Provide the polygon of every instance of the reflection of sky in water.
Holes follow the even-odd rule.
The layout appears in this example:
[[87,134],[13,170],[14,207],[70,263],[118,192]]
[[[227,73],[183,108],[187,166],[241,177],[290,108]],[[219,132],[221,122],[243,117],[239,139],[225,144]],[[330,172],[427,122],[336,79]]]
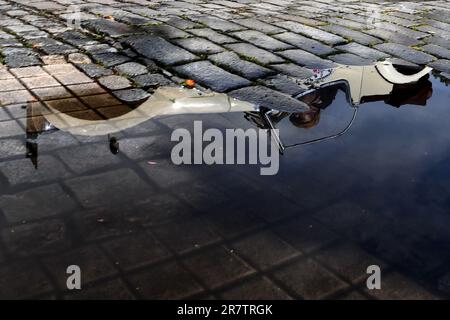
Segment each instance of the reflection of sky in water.
[[[433,81],[433,95],[428,101],[427,106],[419,106],[407,105],[397,108],[386,105],[382,102],[374,102],[362,104],[356,119],[349,132],[341,137],[324,143],[293,149],[288,149],[285,161],[291,165],[296,161],[291,158],[303,157],[305,151],[315,153],[316,157],[323,156],[333,156],[335,161],[350,167],[356,171],[368,173],[379,182],[394,174],[402,174],[409,175],[413,178],[427,170],[433,165],[446,158],[450,149],[450,137],[447,128],[450,121],[448,88],[438,81]],[[316,127],[309,129],[298,129],[291,126],[286,118],[280,130],[286,144],[298,142],[331,134],[342,130],[350,120],[352,111],[346,101],[343,93],[339,93],[336,98],[335,103],[322,112],[320,123]]]

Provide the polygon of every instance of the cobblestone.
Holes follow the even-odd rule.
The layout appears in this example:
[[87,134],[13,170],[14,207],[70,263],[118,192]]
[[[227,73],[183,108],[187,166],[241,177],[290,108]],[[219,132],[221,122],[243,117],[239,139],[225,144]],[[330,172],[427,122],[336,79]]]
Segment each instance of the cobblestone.
[[238,55],[232,52],[225,52],[209,56],[209,59],[216,64],[225,68],[231,70],[236,73],[241,75],[246,78],[252,80],[262,78],[274,72],[271,70],[263,67],[251,62],[244,60],[240,59]]
[[305,25],[290,21],[283,22],[279,22],[279,26],[288,29],[293,32],[302,34],[311,38],[315,40],[321,41],[325,43],[334,45],[347,42],[346,40],[339,36],[326,32],[322,30]]
[[257,31],[242,31],[238,32],[231,33],[240,39],[254,44],[259,47],[266,49],[275,51],[280,50],[292,48],[292,46],[277,40],[261,32]]
[[293,50],[288,50],[278,53],[282,56],[298,64],[299,65],[304,66],[311,69],[316,68],[330,68],[336,66],[336,64],[329,60],[323,59],[309,52],[298,49],[291,49]]
[[169,65],[192,61],[198,58],[189,52],[170,43],[162,38],[158,37],[150,36],[144,36],[146,37],[126,39],[125,43],[130,46],[134,49],[139,53],[148,58]]
[[251,102],[255,104],[269,108],[277,109],[281,108],[289,110],[303,110],[307,107],[303,103],[286,95],[262,86],[254,86],[240,89],[230,92],[229,94],[234,97],[242,100]]
[[450,50],[447,49],[439,46],[438,45],[428,44],[429,45],[422,46],[422,50],[423,50],[428,53],[437,57],[442,58],[449,60],[450,60]]
[[[375,61],[389,57],[389,55],[380,51],[376,50],[372,48],[368,47],[355,43],[351,43],[346,45],[335,47],[338,49],[358,56]],[[377,48],[376,45],[375,48]]]
[[150,97],[150,94],[144,90],[142,89],[138,89],[134,88],[132,89],[121,90],[115,91],[113,92],[114,96],[120,100],[126,103],[132,103],[130,104],[141,102]]
[[113,75],[108,76],[102,77],[98,79],[99,83],[105,87],[111,90],[117,90],[129,88],[131,85],[130,81],[126,78],[121,76]]
[[[321,197],[298,200],[298,194],[305,190],[285,188],[282,192],[274,187],[280,178],[259,184],[242,177],[253,174],[246,168],[228,169],[224,178],[213,168],[175,166],[164,157],[170,152],[167,135],[172,129],[191,126],[198,117],[166,117],[144,123],[118,135],[120,154],[112,155],[106,138],[74,136],[60,130],[28,140],[39,144],[37,161],[27,158],[25,105],[38,99],[54,99],[45,103],[71,115],[99,119],[119,116],[133,109],[132,103],[150,96],[146,90],[194,78],[201,86],[268,107],[301,111],[304,105],[292,97],[303,90],[294,79],[312,76],[312,68],[331,67],[337,63],[366,64],[393,56],[392,61],[401,64],[427,64],[439,72],[442,79],[449,76],[450,20],[447,15],[448,1],[430,1],[425,3],[331,0],[327,3],[295,0],[265,0],[111,1],[83,1],[81,15],[82,29],[67,26],[69,2],[56,0],[25,2],[21,0],[0,0],[0,219],[3,224],[0,230],[0,298],[130,299],[135,298],[173,299],[184,298],[280,299],[319,298],[344,299],[431,299],[449,296],[445,251],[405,226],[361,207],[359,200],[337,203],[324,208],[324,202],[333,200],[348,189],[349,179],[326,167],[330,180],[340,180],[344,186],[338,195],[323,189]],[[80,294],[65,290],[65,266],[74,260],[81,265],[87,281]],[[364,290],[365,265],[374,263],[383,266],[383,289],[376,292]],[[202,115],[202,119],[219,128],[228,128],[231,124],[227,118]],[[308,181],[307,190],[319,189],[318,177],[303,171],[300,178]],[[123,85],[105,89],[100,85],[107,79],[120,79]],[[446,239],[446,228],[442,227],[431,235],[433,239]],[[237,197],[258,200],[256,205],[231,200]],[[312,152],[304,149],[301,162],[312,157]],[[267,187],[273,197],[261,197]],[[444,195],[437,194],[437,201],[444,202]]]
[[0,197],[0,204],[8,222],[11,223],[18,223],[26,221],[31,221],[42,218],[60,214],[75,207],[75,202],[62,190],[60,186],[54,184],[52,185],[37,188],[11,195],[4,195]]
[[175,70],[181,74],[191,79],[197,80],[198,82],[207,86],[218,92],[222,92],[245,86],[250,85],[250,81],[236,75],[230,73],[220,68],[215,66],[208,61],[203,61],[199,62],[194,62],[183,66],[175,67]]
[[255,60],[260,63],[263,64],[280,63],[285,61],[278,56],[270,52],[256,47],[250,44],[244,43],[237,43],[233,44],[226,45],[226,47],[234,51],[241,56],[246,57],[252,60]]
[[274,36],[274,37],[304,50],[320,56],[323,55],[327,55],[333,53],[335,50],[331,47],[323,44],[319,42],[297,34],[289,32],[285,32],[287,33],[282,33]]
[[189,30],[189,32],[197,36],[203,37],[209,40],[218,44],[225,44],[234,43],[238,41],[230,37],[217,32],[211,29],[207,28],[202,28],[200,29],[195,29]]
[[196,54],[211,54],[221,52],[225,50],[221,47],[207,40],[200,38],[188,38],[186,39],[181,39],[174,41],[175,43],[176,44]]
[[419,64],[426,64],[433,61],[435,58],[430,55],[410,48],[399,44],[391,43],[380,44],[375,46],[376,49],[383,51],[411,62]]

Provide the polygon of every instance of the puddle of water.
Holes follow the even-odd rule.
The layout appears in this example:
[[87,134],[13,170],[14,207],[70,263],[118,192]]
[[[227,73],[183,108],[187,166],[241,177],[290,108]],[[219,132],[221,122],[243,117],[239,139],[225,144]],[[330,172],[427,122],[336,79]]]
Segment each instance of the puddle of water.
[[[269,177],[260,176],[256,166],[175,166],[170,163],[170,151],[174,143],[170,142],[170,134],[174,128],[192,128],[192,120],[202,120],[204,128],[253,128],[242,113],[167,116],[145,122],[116,134],[114,141],[103,136],[93,137],[74,136],[62,131],[36,132],[52,128],[46,121],[33,123],[39,130],[28,132],[28,150],[23,147],[27,137],[25,133],[12,135],[2,132],[0,143],[7,147],[0,157],[0,204],[2,235],[12,226],[40,221],[44,226],[35,233],[45,230],[45,223],[63,213],[68,214],[66,219],[77,221],[84,211],[106,212],[110,221],[120,224],[124,216],[130,216],[146,225],[167,220],[169,216],[202,214],[213,220],[222,218],[215,216],[232,204],[236,211],[247,209],[266,222],[268,229],[276,229],[278,220],[305,217],[332,231],[342,240],[356,243],[373,255],[418,281],[436,289],[437,280],[447,268],[450,261],[450,137],[448,133],[450,90],[436,78],[431,77],[433,96],[416,100],[416,106],[404,97],[405,105],[398,108],[381,101],[363,103],[349,130],[339,138],[294,148],[288,148],[281,158],[279,175]],[[320,115],[306,125],[294,126],[289,116],[280,118],[276,123],[285,144],[289,145],[335,134],[345,128],[352,119],[353,112],[343,91],[337,90],[324,96]],[[61,251],[60,246],[53,243],[37,249],[32,230],[26,232],[24,239],[4,237],[3,248],[11,259],[37,254],[52,255]],[[47,209],[54,193],[34,195],[30,205],[22,195],[11,201],[11,196],[55,184],[73,200],[62,201],[59,208]],[[71,245],[77,245],[86,231],[82,230],[68,235]],[[25,126],[25,109],[17,119]],[[8,128],[0,125],[0,132]]]

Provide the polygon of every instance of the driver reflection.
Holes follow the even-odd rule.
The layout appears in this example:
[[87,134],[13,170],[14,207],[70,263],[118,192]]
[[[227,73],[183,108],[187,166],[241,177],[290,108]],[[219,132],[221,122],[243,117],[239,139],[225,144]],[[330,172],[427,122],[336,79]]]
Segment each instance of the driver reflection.
[[[275,125],[285,118],[288,117],[292,125],[299,128],[308,129],[315,127],[320,121],[321,113],[331,105],[335,99],[339,90],[346,92],[346,87],[342,83],[320,88],[297,99],[308,105],[309,110],[305,111],[292,113],[280,111],[271,112],[269,116],[272,123]],[[406,105],[426,106],[427,101],[432,95],[432,83],[428,80],[427,76],[414,83],[406,84],[395,84],[391,93],[384,95],[380,95],[366,96],[361,98],[361,104],[371,102],[382,101],[386,104],[396,108]],[[267,124],[254,113],[252,115],[248,114],[247,119],[253,122],[262,128],[267,128]]]

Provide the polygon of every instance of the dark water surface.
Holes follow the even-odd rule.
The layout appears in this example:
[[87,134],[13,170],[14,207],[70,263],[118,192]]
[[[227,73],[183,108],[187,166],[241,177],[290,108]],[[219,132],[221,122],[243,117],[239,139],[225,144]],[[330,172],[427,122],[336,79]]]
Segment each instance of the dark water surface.
[[[425,106],[407,105],[397,108],[378,102],[363,103],[350,130],[341,137],[315,144],[288,149],[280,159],[280,172],[274,176],[260,176],[258,165],[174,166],[170,159],[170,134],[174,128],[192,128],[193,120],[203,120],[203,128],[249,128],[253,126],[241,114],[172,116],[149,121],[116,135],[121,149],[117,155],[111,153],[107,137],[81,137],[58,131],[41,134],[37,137],[38,150],[34,154],[25,148],[25,109],[9,108],[3,119],[0,112],[0,297],[65,297],[170,298],[193,297],[238,298],[348,298],[420,298],[449,297],[450,291],[450,89],[438,80],[432,77],[433,94]],[[353,112],[342,93],[338,93],[333,103],[321,112],[320,122],[310,129],[294,128],[286,117],[278,124],[284,143],[291,144],[332,134],[344,128],[350,120]],[[79,264],[82,268],[86,290],[75,294],[65,290],[65,268],[70,264]],[[380,264],[383,274],[383,289],[377,292],[365,290],[366,267],[370,264]]]

